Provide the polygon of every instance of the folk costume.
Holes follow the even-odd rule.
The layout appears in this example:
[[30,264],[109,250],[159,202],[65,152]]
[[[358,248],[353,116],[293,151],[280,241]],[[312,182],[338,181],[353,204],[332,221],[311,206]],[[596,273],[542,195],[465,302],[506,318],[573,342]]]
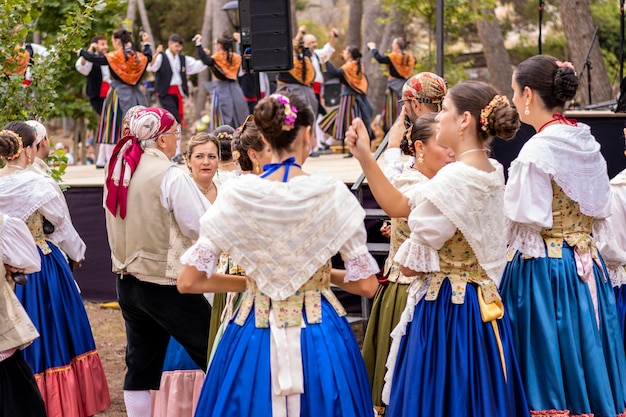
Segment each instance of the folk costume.
[[242,59],[239,54],[232,52],[220,51],[209,57],[200,44],[196,46],[197,55],[204,64],[210,67],[211,71],[216,79],[213,83],[212,115],[208,131],[212,131],[216,128],[222,125],[229,125],[235,128],[240,126],[248,115],[248,107],[241,88],[237,81]]
[[189,97],[188,80],[188,76],[200,73],[207,68],[202,62],[181,53],[175,55],[167,48],[163,53],[159,54],[148,67],[147,70],[156,73],[155,87],[155,91],[162,108],[168,110],[175,118],[178,123],[184,124],[184,112],[183,97]]
[[32,273],[40,270],[40,258],[36,248],[34,240],[24,222],[18,219],[0,214],[0,256],[3,260],[0,264],[0,339],[0,416],[5,417],[17,416],[30,417],[46,417],[45,405],[32,371],[26,362],[21,351],[40,335],[17,298],[10,284],[5,279],[5,264],[17,268],[24,269],[26,273]]
[[622,337],[619,328],[613,287],[595,242],[606,240],[607,227],[605,220],[611,213],[609,180],[605,161],[600,152],[600,146],[591,133],[589,126],[580,123],[572,125],[550,124],[526,142],[510,169],[504,202],[505,215],[509,224],[509,255],[500,290],[513,328],[514,344],[532,415],[551,416],[570,415],[623,416],[626,404],[626,362]]
[[[400,265],[394,261],[394,257],[401,245],[410,236],[410,231],[407,218],[391,218],[391,235],[389,253],[384,266],[382,286],[380,285],[374,298],[363,344],[362,352],[368,373],[374,406],[379,415],[384,415],[385,405],[382,400],[382,393],[386,369],[386,365],[391,343],[390,335],[398,323],[401,315],[405,308],[410,285],[415,277],[407,277],[400,272]],[[392,184],[405,195],[410,197],[428,178],[416,169],[407,169],[392,180]]]
[[383,399],[388,404],[386,415],[394,417],[419,416],[528,416],[528,410],[513,350],[509,323],[496,288],[496,284],[505,265],[506,255],[505,221],[501,210],[504,181],[502,166],[493,160],[495,171],[488,173],[459,162],[446,165],[430,180],[422,185],[410,201],[412,210],[408,220],[411,232],[410,238],[403,243],[393,260],[421,274],[411,283],[406,307],[397,326],[392,333],[393,340],[388,360]]
[[313,65],[311,52],[307,49],[301,50],[299,46],[294,47],[293,64],[293,69],[287,72],[279,72],[276,77],[277,85],[277,92],[283,91],[287,91],[297,95],[303,99],[311,108],[316,116],[318,112],[318,100],[315,94],[313,87],[316,75],[315,69]]
[[[24,357],[32,369],[46,405],[48,416],[92,416],[110,407],[109,392],[104,372],[84,306],[67,260],[60,249],[72,260],[84,260],[85,244],[75,230],[66,211],[66,203],[55,187],[43,176],[30,170],[24,170],[0,178],[0,212],[25,221],[37,245],[41,261],[41,271],[28,274],[28,283],[15,289],[17,296],[41,336],[24,350]],[[54,227],[54,233],[45,235],[43,229],[44,216]]]
[[610,181],[612,198],[611,201],[611,209],[612,215],[607,219],[612,235],[606,238],[607,242],[600,242],[598,247],[606,263],[607,268],[615,294],[619,325],[624,339],[624,345],[626,349],[626,228],[622,227],[626,219],[626,170],[618,174]]
[[326,65],[327,67],[327,75],[332,78],[338,78],[342,85],[340,99],[338,107],[329,112],[319,123],[322,130],[336,139],[343,141],[346,133],[353,120],[358,117],[362,119],[369,132],[372,119],[373,111],[372,106],[367,96],[368,82],[364,72],[364,67],[355,61],[349,61],[339,68],[334,67],[329,61]]
[[206,369],[208,329],[210,317],[210,305],[202,295],[180,294],[176,288],[176,279],[181,268],[180,257],[197,237],[200,216],[210,207],[192,179],[174,164],[155,145],[156,140],[176,124],[174,117],[162,108],[147,108],[139,111],[130,121],[129,134],[117,146],[110,164],[105,185],[105,209],[108,238],[112,253],[113,272],[118,274],[117,286],[118,300],[125,320],[127,335],[126,362],[128,369],[124,380],[125,402],[138,409],[150,409],[150,391],[159,389],[166,351],[171,337],[176,338],[184,347],[196,365],[202,369]]
[[[207,273],[208,278],[215,271],[222,253],[229,253],[232,259],[246,270],[247,287],[239,308],[227,326],[210,365],[196,413],[196,417],[229,415],[246,416],[367,416],[372,414],[372,406],[365,368],[350,326],[345,318],[345,311],[330,289],[330,258],[339,251],[346,262],[346,281],[364,279],[379,270],[365,246],[364,211],[343,184],[326,175],[298,176],[285,183],[271,181],[252,175],[244,175],[231,181],[202,220],[201,236],[182,258],[182,262]],[[257,238],[249,239],[251,231]]]
[[140,88],[140,81],[152,59],[152,53],[150,44],[146,42],[142,53],[126,47],[112,52],[108,52],[104,55],[96,55],[83,50],[80,51],[80,56],[97,65],[109,65],[111,80],[110,89],[104,102],[96,139],[97,143],[116,144],[123,135],[122,129],[123,125],[123,117],[130,108],[137,105],[147,106],[147,100]]
[[399,115],[401,109],[397,102],[402,96],[402,89],[405,83],[413,73],[415,65],[415,59],[410,53],[402,51],[400,52],[392,52],[384,56],[379,53],[376,48],[372,48],[371,52],[378,63],[388,65],[388,76],[387,87],[384,106],[382,115],[383,117],[383,128],[385,131],[389,130]]

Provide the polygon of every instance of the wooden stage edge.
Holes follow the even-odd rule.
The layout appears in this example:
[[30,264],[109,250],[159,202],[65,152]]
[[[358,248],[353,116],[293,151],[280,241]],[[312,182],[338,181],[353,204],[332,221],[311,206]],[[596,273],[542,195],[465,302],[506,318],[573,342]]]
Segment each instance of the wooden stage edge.
[[[309,157],[305,162],[303,169],[308,173],[327,173],[347,184],[353,184],[358,178],[362,171],[358,162],[355,158],[343,158],[343,154],[330,154],[317,157]],[[74,188],[83,187],[103,187],[106,172],[105,169],[96,169],[94,165],[75,165],[73,166],[68,166],[63,177],[64,184]],[[188,172],[186,165],[179,164],[180,168]],[[382,156],[379,160],[379,164],[383,167]]]

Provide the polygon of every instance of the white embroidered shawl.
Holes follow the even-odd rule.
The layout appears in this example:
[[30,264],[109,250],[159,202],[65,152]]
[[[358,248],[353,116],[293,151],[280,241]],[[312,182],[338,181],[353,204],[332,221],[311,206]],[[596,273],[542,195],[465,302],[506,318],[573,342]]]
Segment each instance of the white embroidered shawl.
[[51,183],[41,175],[29,170],[24,170],[11,175],[0,177],[0,212],[10,216],[18,218],[24,221],[31,215],[41,207],[59,195]]
[[506,227],[503,209],[504,179],[502,166],[496,160],[490,160],[496,170],[490,173],[485,172],[469,166],[461,162],[452,163],[445,166],[429,181],[422,185],[420,189],[422,195],[430,201],[461,231],[473,250],[481,266],[494,282],[499,282],[502,273],[506,264]]
[[[213,205],[201,219],[201,240],[206,239],[222,252],[229,253],[234,262],[244,268],[247,274],[253,278],[261,291],[273,299],[284,299],[293,294],[330,258],[334,255],[359,228],[363,228],[364,210],[344,184],[326,175],[317,175],[296,177],[285,183],[265,180],[253,175],[244,175],[230,181],[228,187],[224,187]],[[346,256],[355,256],[368,253],[365,242],[353,253]]]

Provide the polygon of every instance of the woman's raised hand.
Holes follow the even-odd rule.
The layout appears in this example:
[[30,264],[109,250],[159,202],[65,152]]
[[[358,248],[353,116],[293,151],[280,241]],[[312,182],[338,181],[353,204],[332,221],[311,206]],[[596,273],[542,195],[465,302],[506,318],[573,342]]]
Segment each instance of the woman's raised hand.
[[349,147],[350,151],[357,159],[361,160],[362,158],[371,157],[369,134],[365,125],[361,118],[354,119],[345,136],[345,144]]

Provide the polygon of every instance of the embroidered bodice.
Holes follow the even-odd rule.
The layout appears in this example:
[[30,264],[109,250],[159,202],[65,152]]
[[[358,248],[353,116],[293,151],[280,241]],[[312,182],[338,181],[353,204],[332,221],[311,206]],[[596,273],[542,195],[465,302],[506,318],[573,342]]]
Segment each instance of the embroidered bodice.
[[480,265],[471,247],[466,239],[458,229],[453,237],[447,241],[438,252],[439,256],[440,271],[428,273],[432,277],[424,299],[428,300],[435,300],[437,297],[444,279],[448,279],[452,288],[452,295],[451,300],[453,304],[464,304],[465,291],[467,283],[471,282],[482,287],[483,295],[487,304],[488,304],[500,299],[495,283],[490,279],[484,270]]
[[592,250],[595,259],[597,257],[597,253],[594,242],[591,236],[593,223],[594,218],[582,214],[578,203],[569,198],[559,186],[552,180],[553,197],[552,206],[553,226],[550,228],[542,228],[541,235],[546,244],[548,257],[553,258],[561,258],[563,241],[565,241],[572,247],[576,247],[584,251]]
[[43,230],[43,215],[37,211],[27,218],[25,222],[29,229],[34,239],[36,244],[41,250],[44,255],[49,254],[51,250],[46,240],[45,234]]
[[273,300],[259,290],[252,278],[246,278],[247,285],[235,321],[239,325],[243,325],[254,307],[255,324],[256,328],[269,328],[269,321],[270,307],[272,307],[276,316],[276,321],[280,327],[287,327],[302,326],[303,308],[309,324],[317,324],[322,323],[321,296],[325,297],[335,309],[339,316],[345,316],[347,313],[330,288],[330,280],[331,264],[329,260],[326,264],[319,268],[310,279],[301,286],[295,293],[284,300]]
[[391,218],[391,233],[389,253],[384,266],[384,274],[388,281],[393,282],[397,282],[401,284],[409,284],[413,281],[414,277],[405,277],[400,271],[400,264],[393,259],[398,250],[404,241],[408,239],[410,235],[410,230],[407,218]]

